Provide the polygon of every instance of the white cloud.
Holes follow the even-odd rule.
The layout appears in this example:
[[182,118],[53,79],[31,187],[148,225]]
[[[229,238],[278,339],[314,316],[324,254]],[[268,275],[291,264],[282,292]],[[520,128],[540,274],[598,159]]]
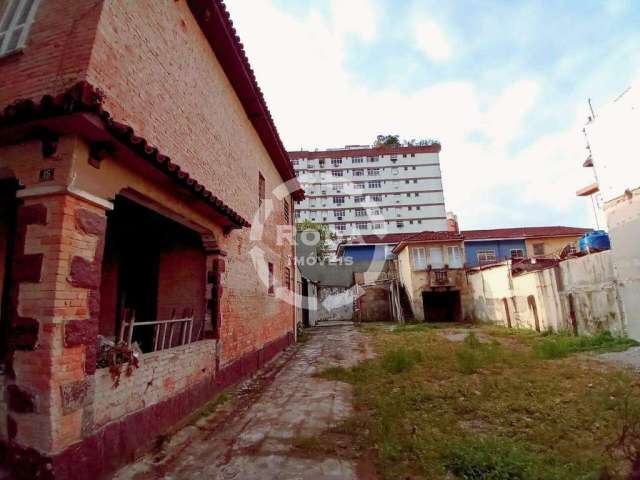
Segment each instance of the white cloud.
[[[344,21],[312,11],[301,17],[280,10],[266,0],[229,1],[228,5],[284,142],[288,149],[337,147],[352,144],[369,144],[379,133],[398,133],[404,138],[438,138],[443,144],[441,158],[447,207],[459,214],[463,227],[468,228],[530,224],[526,211],[548,208],[550,216],[588,205],[584,200],[575,198],[575,190],[587,183],[580,176],[591,173],[580,167],[584,154],[579,122],[562,132],[542,137],[518,153],[510,151],[511,144],[526,127],[527,115],[535,108],[541,88],[537,81],[523,78],[493,95],[480,92],[472,80],[437,82],[411,93],[390,89],[370,89],[352,77],[345,66],[348,36],[355,32],[344,27]],[[503,192],[511,196],[506,202]]]
[[332,0],[330,5],[333,24],[338,33],[343,34],[354,34],[361,39],[369,42],[374,40],[376,35],[376,10],[371,0]]
[[430,20],[421,19],[415,22],[415,36],[416,46],[430,59],[437,62],[445,61],[451,58],[452,54],[452,50],[447,36],[438,24]]

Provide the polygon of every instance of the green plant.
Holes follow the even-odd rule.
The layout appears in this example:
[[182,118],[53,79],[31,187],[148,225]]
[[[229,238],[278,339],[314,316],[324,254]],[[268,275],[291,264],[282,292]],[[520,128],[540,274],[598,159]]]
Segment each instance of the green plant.
[[591,336],[572,336],[565,334],[561,334],[549,335],[541,338],[538,342],[534,344],[534,351],[540,358],[551,359],[565,357],[573,353],[591,351],[603,352],[610,351],[622,351],[639,344],[635,341],[626,337],[614,336],[610,331],[603,331]]
[[467,480],[542,480],[563,479],[567,478],[567,472],[553,459],[530,452],[530,448],[526,448],[506,438],[469,438],[452,443],[446,459],[446,468],[460,478]]
[[456,364],[460,372],[466,374],[471,374],[477,372],[481,368],[483,363],[479,352],[478,352],[470,348],[463,347],[456,350],[455,355]]
[[388,351],[384,353],[381,359],[381,366],[388,372],[396,374],[405,372],[410,370],[418,363],[422,362],[424,358],[423,353],[419,350],[412,348],[400,347],[400,348]]

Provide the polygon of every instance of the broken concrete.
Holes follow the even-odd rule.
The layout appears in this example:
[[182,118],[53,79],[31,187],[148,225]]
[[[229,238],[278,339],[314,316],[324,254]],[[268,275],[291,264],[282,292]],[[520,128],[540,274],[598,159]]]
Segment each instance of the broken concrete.
[[257,376],[241,385],[235,398],[176,434],[154,455],[150,455],[123,469],[114,478],[122,480],[211,478],[209,479],[331,479],[342,480],[357,479],[357,466],[354,460],[323,455],[302,455],[295,447],[296,440],[317,437],[349,417],[352,412],[352,387],[347,384],[318,378],[313,375],[329,367],[335,366],[350,367],[371,356],[371,351],[364,336],[351,325],[313,330],[308,341],[300,346],[291,348],[265,367]]

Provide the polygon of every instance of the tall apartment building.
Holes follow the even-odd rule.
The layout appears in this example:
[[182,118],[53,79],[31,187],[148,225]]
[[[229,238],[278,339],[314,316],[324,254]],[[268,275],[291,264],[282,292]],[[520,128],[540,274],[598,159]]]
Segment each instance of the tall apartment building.
[[384,147],[355,146],[321,151],[297,151],[289,152],[296,174],[306,193],[306,198],[296,204],[296,222],[310,220],[317,223],[327,224],[339,237],[368,234],[405,233],[448,230],[439,158],[440,145],[435,143],[426,146]]

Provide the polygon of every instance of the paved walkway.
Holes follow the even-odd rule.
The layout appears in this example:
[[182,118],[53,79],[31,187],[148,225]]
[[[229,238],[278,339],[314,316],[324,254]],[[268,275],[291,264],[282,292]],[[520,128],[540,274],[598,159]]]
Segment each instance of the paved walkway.
[[301,455],[294,445],[296,439],[316,436],[349,417],[352,411],[352,393],[350,385],[316,378],[312,375],[330,366],[351,366],[372,355],[364,337],[351,325],[311,330],[310,340],[298,347],[292,347],[274,360],[253,378],[241,385],[235,398],[217,409],[214,413],[179,431],[160,450],[125,468],[116,475],[116,479],[185,479],[204,478],[208,479],[313,480],[319,479],[356,480],[358,476],[355,462],[340,457]]

